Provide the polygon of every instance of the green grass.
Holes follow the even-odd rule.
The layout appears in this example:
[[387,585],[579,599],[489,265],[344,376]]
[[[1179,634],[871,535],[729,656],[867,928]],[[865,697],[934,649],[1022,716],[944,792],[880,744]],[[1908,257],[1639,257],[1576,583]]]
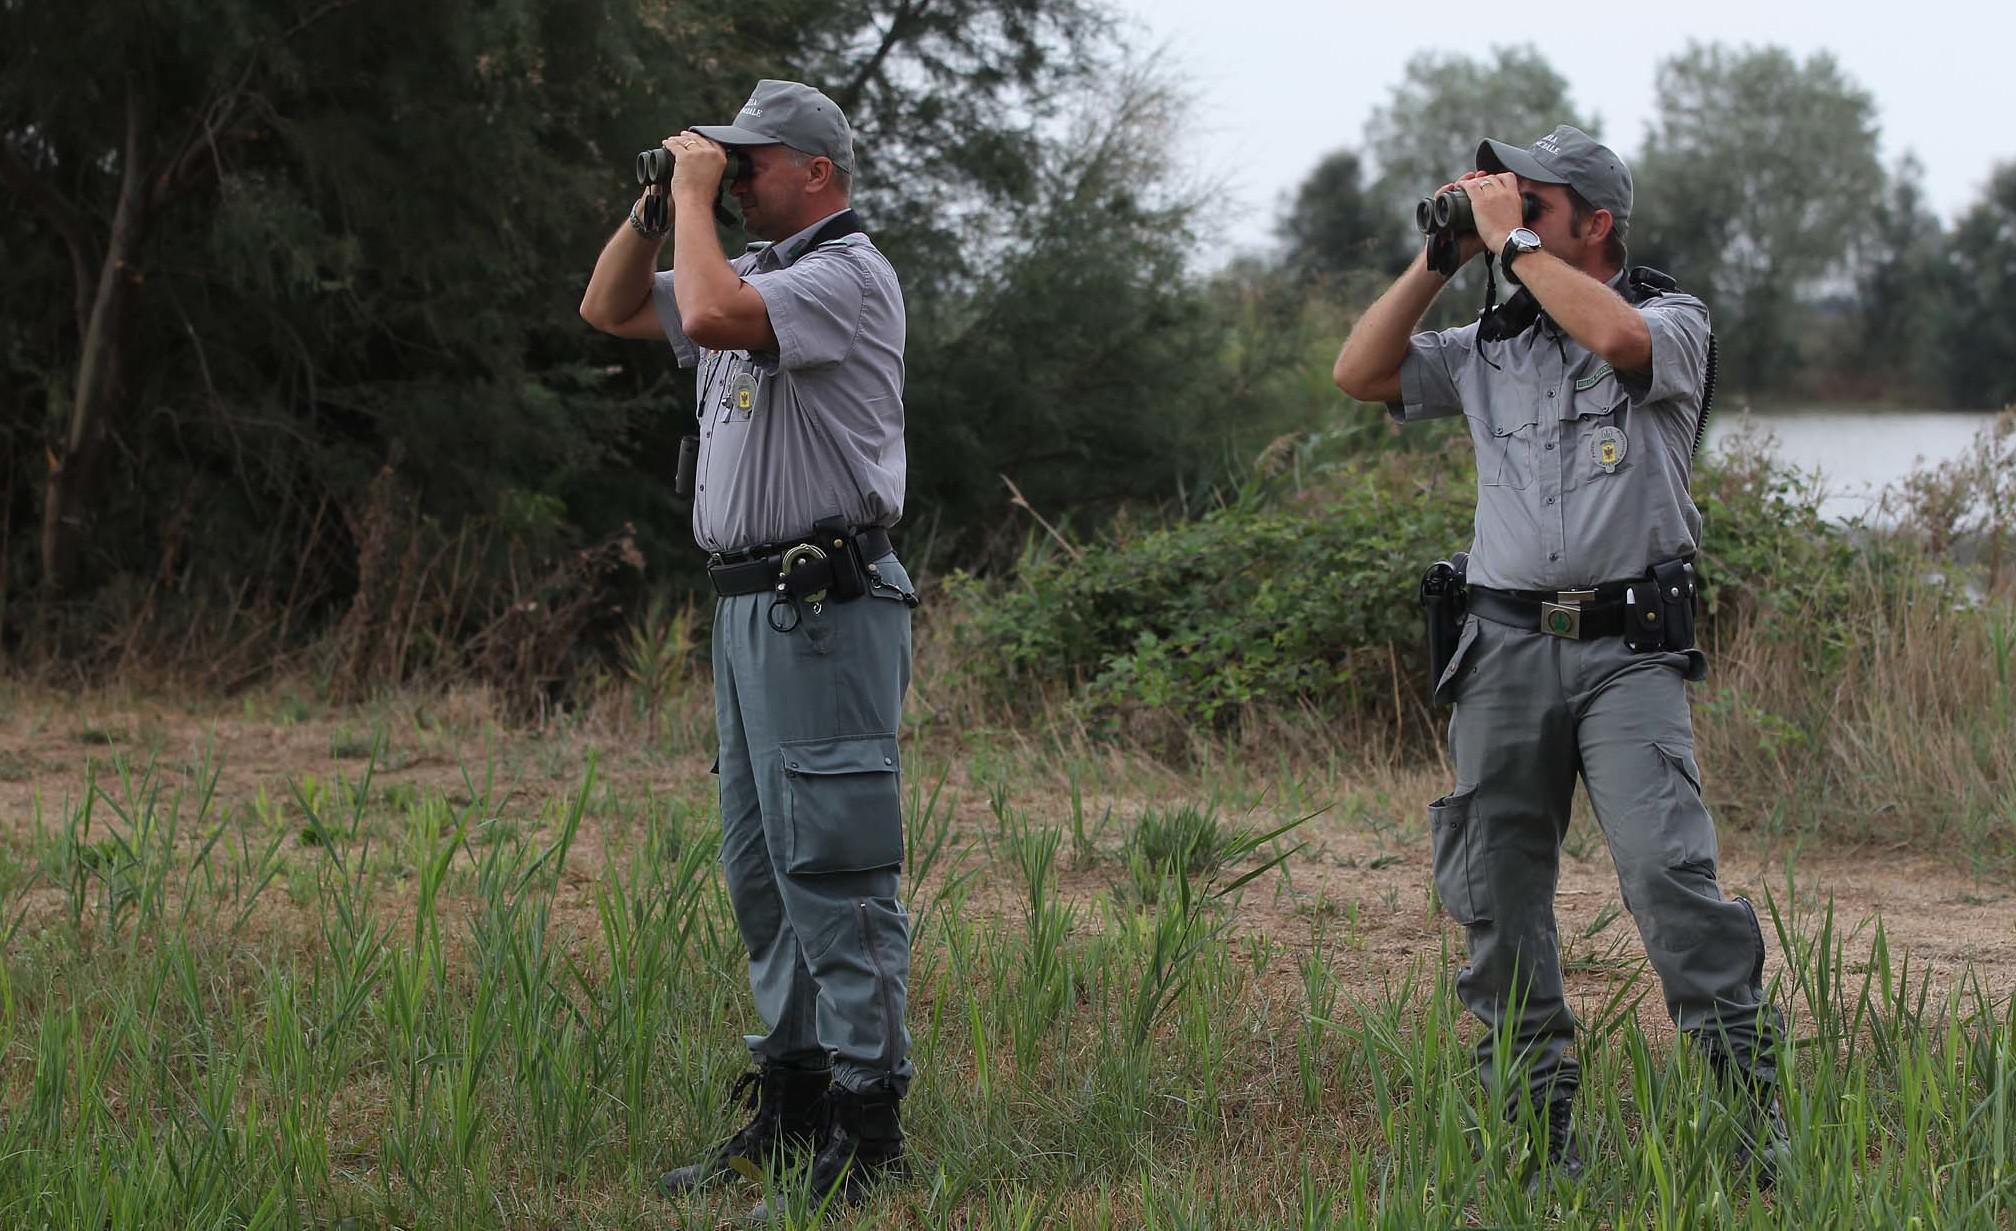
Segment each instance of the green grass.
[[[742,952],[716,868],[716,822],[708,810],[603,783],[592,760],[565,791],[543,797],[497,765],[467,772],[457,791],[373,787],[374,766],[275,786],[241,806],[220,799],[218,765],[114,764],[6,849],[10,874],[0,911],[0,1226],[77,1228],[714,1227],[755,1193],[671,1204],[653,1194],[652,1179],[730,1125],[726,1090],[746,1061],[737,1036],[752,1025]],[[1774,992],[1798,1022],[1785,1093],[1795,1162],[1768,1197],[1726,1173],[1731,1129],[1696,1058],[1637,1025],[1662,1019],[1657,990],[1627,969],[1585,1014],[1583,1114],[1595,1165],[1578,1191],[1527,1193],[1527,1136],[1496,1119],[1474,1080],[1446,954],[1426,953],[1377,980],[1351,943],[1241,929],[1242,896],[1270,883],[1295,836],[1221,825],[1213,811],[1170,805],[1112,839],[1160,878],[1152,894],[1124,887],[1066,894],[1059,855],[1094,851],[1081,797],[1062,831],[1033,822],[997,784],[993,819],[966,831],[943,784],[913,770],[909,826],[916,939],[910,1019],[919,1078],[906,1108],[918,1178],[843,1221],[863,1227],[2006,1227],[2016,1189],[2016,1024],[2009,1004],[1964,980],[1942,995],[1876,931],[1849,939],[1824,905],[1789,883],[1770,911],[1790,971]],[[1609,946],[1622,924],[1569,939],[1591,969],[1628,967]],[[810,1221],[805,1201],[785,1195],[789,1221]]]

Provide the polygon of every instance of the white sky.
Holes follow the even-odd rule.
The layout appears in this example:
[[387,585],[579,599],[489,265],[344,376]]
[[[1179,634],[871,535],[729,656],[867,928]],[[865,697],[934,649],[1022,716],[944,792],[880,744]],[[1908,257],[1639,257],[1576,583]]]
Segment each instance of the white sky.
[[[1875,99],[1886,166],[1909,150],[1924,164],[1928,204],[1949,221],[1978,198],[1995,163],[2016,160],[2016,72],[2012,72],[2016,8],[2005,0],[1932,0],[1877,6],[1862,0],[1694,0],[1656,5],[1515,5],[1444,0],[1111,0],[1138,25],[1132,44],[1141,53],[1160,48],[1173,75],[1193,92],[1199,131],[1193,169],[1226,184],[1239,248],[1269,244],[1279,204],[1324,154],[1342,145],[1358,146],[1371,109],[1387,100],[1409,56],[1425,49],[1485,58],[1493,46],[1531,44],[1569,81],[1571,101],[1600,120],[1604,138],[1629,159],[1638,153],[1653,111],[1655,66],[1693,41],[1784,46],[1800,59],[1824,49]],[[1539,133],[1488,133],[1524,144]]]

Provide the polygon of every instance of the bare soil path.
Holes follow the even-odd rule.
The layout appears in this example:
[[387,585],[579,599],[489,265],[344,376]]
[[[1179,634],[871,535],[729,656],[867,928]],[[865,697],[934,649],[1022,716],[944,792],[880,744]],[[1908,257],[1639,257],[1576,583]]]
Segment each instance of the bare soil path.
[[[544,802],[577,788],[589,748],[599,749],[600,776],[617,790],[704,803],[712,788],[701,753],[670,759],[640,752],[641,732],[591,725],[557,733],[506,733],[490,724],[481,699],[417,701],[332,716],[284,700],[247,702],[238,709],[179,709],[162,702],[47,697],[0,699],[0,841],[22,841],[41,818],[50,825],[81,795],[89,766],[104,781],[120,760],[139,765],[151,758],[178,774],[208,749],[221,766],[216,797],[233,806],[259,794],[285,798],[290,780],[362,776],[376,738],[386,740],[373,781],[458,795],[486,763],[496,766],[504,806],[533,817]],[[1460,932],[1432,907],[1428,845],[1420,806],[1445,789],[1438,770],[1382,772],[1336,787],[1340,802],[1296,833],[1307,845],[1285,871],[1253,882],[1240,902],[1237,928],[1291,948],[1307,947],[1321,934],[1347,984],[1375,987],[1419,958],[1460,960]],[[1969,971],[1998,999],[2016,989],[2016,886],[1968,873],[1959,852],[1872,848],[1832,849],[1811,839],[1767,841],[1755,834],[1724,832],[1721,868],[1725,891],[1801,913],[1808,930],[1830,903],[1853,971],[1882,924],[1895,961],[1908,954],[1914,971],[1941,992]],[[1574,998],[1587,1003],[1631,975],[1648,981],[1640,1024],[1657,1032],[1664,1019],[1603,843],[1585,814],[1571,831],[1556,904]],[[962,768],[953,770],[945,792],[960,831],[977,834],[992,823],[987,790]],[[1109,859],[1078,866],[1065,856],[1060,880],[1065,894],[1087,901],[1112,891],[1124,873]],[[973,906],[1011,915],[1018,891],[1006,873],[989,868],[973,885]],[[1039,822],[1062,824],[1069,814],[1069,794],[1039,784],[1015,800]],[[1179,795],[1180,787],[1161,795],[1087,800],[1124,819]],[[596,834],[585,833],[569,881],[590,882],[602,858]],[[1258,811],[1229,819],[1269,827],[1291,818]],[[1777,938],[1769,935],[1774,971],[1784,964]]]

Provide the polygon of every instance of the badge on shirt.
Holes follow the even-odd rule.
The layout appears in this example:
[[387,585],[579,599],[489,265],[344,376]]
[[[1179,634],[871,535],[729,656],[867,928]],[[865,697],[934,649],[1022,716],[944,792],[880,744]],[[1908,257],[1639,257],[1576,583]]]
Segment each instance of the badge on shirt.
[[748,421],[751,417],[756,398],[756,380],[752,373],[739,371],[731,380],[724,401],[724,421]]
[[1628,440],[1624,433],[1615,426],[1605,426],[1592,433],[1589,442],[1589,453],[1591,460],[1607,474],[1614,473],[1625,458],[1628,450]]

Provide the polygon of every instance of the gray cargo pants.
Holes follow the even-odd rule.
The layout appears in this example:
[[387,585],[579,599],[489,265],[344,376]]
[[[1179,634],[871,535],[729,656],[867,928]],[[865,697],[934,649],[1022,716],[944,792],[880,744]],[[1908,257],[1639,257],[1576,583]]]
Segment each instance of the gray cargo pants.
[[769,1033],[744,1037],[758,1062],[801,1068],[834,1067],[836,1082],[850,1090],[906,1092],[912,1071],[904,1019],[910,954],[908,916],[896,896],[904,841],[897,735],[911,668],[911,582],[892,555],[878,563],[878,582],[869,595],[846,603],[797,603],[799,625],[781,634],[768,621],[772,595],[758,594],[717,599],[713,640],[725,878],[749,960],[751,992]]
[[1716,881],[1717,838],[1701,795],[1684,683],[1702,672],[1699,655],[1634,653],[1615,635],[1579,642],[1472,617],[1437,692],[1457,705],[1449,729],[1458,785],[1429,808],[1436,889],[1448,914],[1466,928],[1468,964],[1456,979],[1460,1000],[1488,1027],[1475,1048],[1481,1074],[1492,1080],[1501,1036],[1512,1045],[1506,1088],[1497,1092],[1512,1115],[1527,1096],[1536,1108],[1575,1092],[1579,1066],[1568,1053],[1576,1022],[1564,999],[1554,908],[1560,848],[1579,771],[1615,864],[1622,889],[1675,1024],[1715,1061],[1764,1082],[1776,1075],[1770,1044],[1782,1025],[1763,993],[1764,942],[1755,912],[1746,901],[1724,899]]

